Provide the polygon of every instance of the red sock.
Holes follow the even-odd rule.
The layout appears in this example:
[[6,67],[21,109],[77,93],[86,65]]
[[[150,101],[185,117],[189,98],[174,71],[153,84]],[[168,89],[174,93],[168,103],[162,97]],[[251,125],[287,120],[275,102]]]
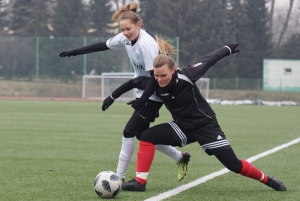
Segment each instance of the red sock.
[[245,160],[240,160],[242,163],[242,169],[240,173],[238,173],[244,176],[257,180],[263,183],[266,183],[268,179],[268,176],[256,168],[251,164]]
[[150,169],[150,167],[154,158],[155,150],[154,144],[148,142],[142,141],[140,141],[139,152],[138,150],[137,161],[136,170],[137,174],[135,178],[139,183],[143,185],[146,183],[148,174]]

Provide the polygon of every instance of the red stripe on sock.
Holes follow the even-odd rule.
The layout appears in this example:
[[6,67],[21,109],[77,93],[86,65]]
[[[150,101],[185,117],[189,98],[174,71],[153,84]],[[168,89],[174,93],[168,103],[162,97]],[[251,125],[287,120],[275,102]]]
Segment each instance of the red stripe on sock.
[[[152,162],[154,158],[155,151],[155,147],[153,143],[146,142],[141,140],[140,143],[139,150],[137,155],[137,159],[136,172],[149,172]],[[142,181],[142,179],[143,178],[136,178],[141,184],[143,183],[141,182],[146,183],[146,180]]]
[[[267,181],[268,176],[256,168],[251,164],[245,160],[241,160],[242,164],[242,169],[240,173],[238,174],[240,174],[247,177],[257,180],[263,183],[266,183]],[[264,174],[264,177],[262,181],[259,180],[261,179]]]

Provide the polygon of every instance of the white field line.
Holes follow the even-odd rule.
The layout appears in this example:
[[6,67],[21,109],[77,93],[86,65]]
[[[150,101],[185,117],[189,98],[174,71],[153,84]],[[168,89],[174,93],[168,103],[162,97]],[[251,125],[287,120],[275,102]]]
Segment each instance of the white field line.
[[[156,196],[148,198],[144,201],[160,201],[162,200],[170,197],[173,196],[198,185],[207,181],[213,179],[218,176],[220,176],[229,172],[230,171],[226,168],[225,168],[200,178],[194,181],[184,185],[180,186],[176,188],[160,194]],[[300,137],[289,142],[273,148],[273,149],[268,150],[259,154],[254,156],[247,159],[246,160],[251,163],[252,162],[258,159],[276,152],[280,150],[288,147],[295,144],[300,142]]]

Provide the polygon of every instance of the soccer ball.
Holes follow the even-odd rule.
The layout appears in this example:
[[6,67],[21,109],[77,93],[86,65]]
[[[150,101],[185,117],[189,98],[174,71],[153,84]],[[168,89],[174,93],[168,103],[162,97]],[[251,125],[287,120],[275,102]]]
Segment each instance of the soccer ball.
[[94,189],[97,194],[102,198],[114,198],[119,192],[121,188],[121,181],[117,174],[111,171],[102,171],[104,172],[100,172],[96,177],[94,181]]

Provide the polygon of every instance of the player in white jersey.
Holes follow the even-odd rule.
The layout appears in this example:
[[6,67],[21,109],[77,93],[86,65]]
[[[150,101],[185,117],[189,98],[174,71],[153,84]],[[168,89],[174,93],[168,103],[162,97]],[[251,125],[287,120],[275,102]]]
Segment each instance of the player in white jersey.
[[[120,33],[106,42],[107,47],[111,49],[118,48],[124,48],[124,44],[130,61],[134,69],[134,77],[144,76],[150,77],[150,73],[153,69],[153,60],[158,54],[158,46],[156,42],[153,37],[149,35],[146,31],[141,29],[137,40],[133,42],[128,39],[123,33]],[[136,94],[136,98],[140,98],[144,90],[137,89]],[[161,100],[154,95],[149,98],[152,100],[161,102]],[[134,43],[134,45],[131,44]]]
[[[113,15],[112,19],[119,22],[122,32],[111,38],[105,42],[101,42],[73,50],[60,53],[59,57],[68,57],[116,48],[126,48],[127,53],[134,70],[134,77],[145,76],[150,77],[153,72],[153,60],[158,54],[159,50],[158,45],[154,39],[145,30],[141,29],[142,25],[142,21],[137,13],[138,5],[135,3],[131,3],[125,6],[124,6]],[[150,127],[150,122],[154,122],[155,118],[158,117],[158,112],[162,105],[162,101],[154,95],[151,95],[150,100],[146,106],[139,110],[135,110],[128,122],[123,132],[122,147],[120,152],[117,170],[117,173],[124,183],[126,170],[133,154],[134,149],[135,137],[139,139],[142,132]],[[178,181],[182,180],[186,173],[188,163],[190,158],[190,154],[186,152],[181,152],[172,146],[156,145],[155,148],[165,154],[171,157],[175,161],[178,166]],[[105,111],[121,94],[117,90],[103,101],[102,111]],[[136,94],[137,99],[141,97],[143,90],[137,89]]]

